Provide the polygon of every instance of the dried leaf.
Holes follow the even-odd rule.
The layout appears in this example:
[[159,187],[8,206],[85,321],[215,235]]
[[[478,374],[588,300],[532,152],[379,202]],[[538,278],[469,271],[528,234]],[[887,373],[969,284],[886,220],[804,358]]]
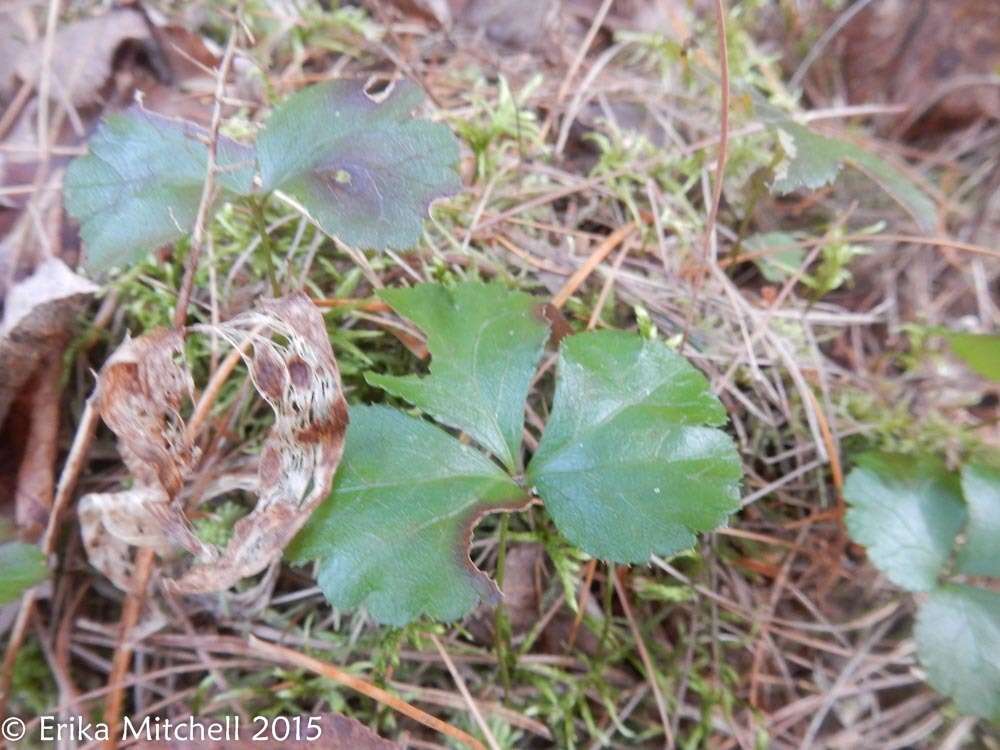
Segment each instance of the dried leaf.
[[[980,117],[1000,117],[1000,89],[988,80],[1000,67],[1000,4],[993,0],[951,0],[947,2],[875,2],[859,13],[843,31],[842,75],[851,103],[891,102],[909,105],[912,110],[907,122],[916,125],[915,117],[923,120],[920,128],[912,128],[911,133],[925,137],[934,128],[949,129],[965,126]],[[898,127],[899,117],[892,117],[892,123]]]
[[12,287],[6,296],[0,330],[0,426],[4,421],[11,402],[42,361],[59,348],[68,336],[72,322],[86,299],[98,290],[95,285],[74,273],[60,259],[50,258],[41,264],[30,277]]
[[470,0],[461,13],[459,19],[460,24],[468,28],[482,31],[488,39],[514,49],[529,49],[541,46],[551,31],[556,27],[559,15],[560,4],[551,0]]
[[[236,486],[258,494],[255,510],[236,523],[229,545],[222,549],[203,543],[194,534],[180,504],[180,494],[198,457],[187,441],[179,407],[194,388],[184,362],[181,332],[160,330],[123,343],[103,368],[98,386],[100,414],[119,439],[119,451],[134,480],[131,490],[86,496],[81,500],[79,513],[85,546],[91,563],[124,590],[132,588],[131,546],[148,547],[165,556],[181,547],[195,556],[195,564],[171,586],[184,594],[225,590],[243,578],[258,573],[274,562],[329,489],[342,449],[348,414],[336,364],[321,314],[302,293],[278,299],[262,301],[256,310],[246,312],[217,327],[217,333],[242,352],[257,390],[277,415],[262,448],[255,480],[242,474],[216,478],[208,497]],[[197,331],[211,330],[211,326],[198,326]]]
[[[112,64],[117,50],[126,40],[148,41],[150,37],[149,29],[141,13],[134,9],[122,7],[97,17],[87,18],[59,28],[55,36],[50,73],[51,94],[54,99],[70,101],[75,107],[95,101],[112,72]],[[38,61],[42,58],[43,38],[25,47],[14,67],[20,80],[36,84],[42,68]]]
[[[217,591],[261,570],[278,557],[328,492],[342,453],[348,416],[339,373],[321,313],[303,293],[261,303],[260,310],[246,313],[219,327],[219,333],[242,351],[247,341],[253,344],[253,357],[246,357],[255,387],[275,411],[275,420],[262,449],[258,472],[258,502],[253,512],[236,523],[232,537],[221,558],[207,565],[194,566],[176,585],[178,590],[189,593]],[[287,343],[280,344],[265,336],[264,332],[283,338]]]
[[452,3],[463,4],[458,0],[418,0],[392,0],[392,4],[405,13],[430,21],[436,22],[440,27],[450,28],[453,22]]
[[132,489],[113,493],[93,493],[80,499],[78,511],[84,545],[91,563],[124,591],[132,591],[133,570],[131,547],[149,547],[166,556],[178,542],[196,556],[211,557],[213,552],[198,540],[185,520],[178,498],[185,478],[198,456],[188,447],[180,411],[186,397],[193,393],[193,383],[184,363],[183,337],[180,332],[161,329],[123,343],[102,368],[98,386],[98,408],[103,419],[119,439],[119,452],[134,481]]

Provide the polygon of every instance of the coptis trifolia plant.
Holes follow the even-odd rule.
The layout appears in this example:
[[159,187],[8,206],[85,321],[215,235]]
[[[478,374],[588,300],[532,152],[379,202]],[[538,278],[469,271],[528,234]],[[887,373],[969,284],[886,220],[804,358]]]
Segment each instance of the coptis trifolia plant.
[[[177,406],[193,386],[181,358],[182,331],[152,332],[123,344],[101,372],[101,413],[118,436],[135,484],[130,489],[86,497],[80,510],[90,560],[123,588],[129,587],[129,547],[148,546],[167,556],[179,548],[191,553],[196,563],[172,585],[182,592],[220,590],[268,566],[302,526],[288,553],[295,562],[319,561],[319,585],[336,607],[364,606],[380,621],[401,625],[423,615],[448,621],[464,615],[480,600],[496,601],[498,587],[470,561],[468,546],[474,525],[487,513],[520,510],[538,498],[566,538],[594,557],[636,564],[692,547],[696,533],[718,528],[739,505],[740,461],[732,441],[721,429],[727,413],[697,369],[659,340],[614,330],[566,336],[559,345],[555,390],[541,438],[527,462],[523,442],[525,405],[550,333],[540,300],[492,282],[382,289],[380,298],[424,332],[432,359],[428,375],[399,377],[369,372],[368,381],[417,411],[355,404],[338,468],[346,419],[339,379],[319,313],[302,294],[264,302],[214,330],[245,356],[256,389],[275,411],[276,422],[261,450],[256,474],[223,475],[207,495],[239,484],[258,494],[256,510],[239,522],[226,549],[215,549],[192,534],[179,497],[195,459]],[[447,127],[410,117],[421,97],[415,86],[399,83],[379,102],[355,82],[335,81],[308,88],[276,107],[252,147],[220,136],[214,146],[219,188],[216,202],[243,202],[255,210],[276,195],[303,209],[327,233],[360,248],[409,248],[419,240],[423,215],[433,200],[458,190],[458,146]],[[108,119],[65,177],[67,208],[81,223],[88,268],[98,271],[133,263],[158,246],[182,239],[196,221],[209,155],[206,130],[136,108]]]

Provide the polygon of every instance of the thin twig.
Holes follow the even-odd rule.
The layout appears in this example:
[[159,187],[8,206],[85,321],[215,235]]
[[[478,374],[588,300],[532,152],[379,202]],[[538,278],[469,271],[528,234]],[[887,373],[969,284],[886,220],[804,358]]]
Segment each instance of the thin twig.
[[493,735],[471,695],[465,682],[455,666],[450,656],[435,635],[431,632],[430,639],[438,651],[469,710],[484,736],[491,750],[500,750],[499,745]]
[[683,330],[680,350],[684,351],[693,316],[705,281],[705,270],[707,265],[716,263],[717,254],[716,226],[721,202],[725,170],[728,154],[730,90],[728,52],[725,18],[726,14],[723,0],[716,0],[717,32],[720,60],[720,81],[721,95],[720,128],[715,176],[711,204],[705,228],[702,272],[697,275]]
[[649,653],[633,612],[620,575],[621,571],[611,569],[609,573],[630,628],[636,641],[636,645],[648,679],[660,717],[665,736],[664,748],[674,748],[674,740],[665,700],[657,680],[653,661]]
[[[561,104],[568,94],[576,75],[596,37],[603,26],[606,17],[612,5],[615,0],[604,0],[594,17],[589,28],[564,77],[556,96],[556,105]],[[551,118],[546,121],[541,132],[543,139],[551,125]],[[557,108],[553,108],[554,113]]]
[[185,272],[175,309],[174,322],[175,328],[182,328],[185,323],[197,268],[204,245],[204,236],[208,213],[215,190],[215,176],[217,169],[217,144],[221,118],[222,101],[225,91],[225,83],[235,50],[236,33],[232,30],[217,74],[214,105],[209,138],[206,175],[192,236],[191,245],[185,266]]
[[552,299],[552,304],[557,308],[561,308],[583,283],[594,270],[614,249],[634,232],[637,228],[633,222],[619,227],[604,239],[579,268],[572,275]]
[[[132,646],[129,637],[140,617],[154,567],[155,554],[152,549],[144,548],[137,551],[133,587],[124,604],[119,629],[119,647],[115,652],[109,679],[110,692],[105,707],[104,721],[109,726],[109,738],[105,744],[107,748],[116,749],[124,697],[123,687],[132,655]],[[205,230],[209,207],[215,191],[216,153],[225,83],[235,50],[236,33],[232,30],[217,75],[214,106],[208,148],[206,175],[192,236],[192,241],[174,316],[174,326],[180,330],[184,327],[199,259],[204,246]]]
[[251,635],[248,641],[251,651],[272,661],[304,669],[341,684],[381,703],[414,720],[462,743],[473,750],[486,750],[482,743],[467,733],[415,707],[392,694],[354,675],[339,668],[277,644],[265,641]]

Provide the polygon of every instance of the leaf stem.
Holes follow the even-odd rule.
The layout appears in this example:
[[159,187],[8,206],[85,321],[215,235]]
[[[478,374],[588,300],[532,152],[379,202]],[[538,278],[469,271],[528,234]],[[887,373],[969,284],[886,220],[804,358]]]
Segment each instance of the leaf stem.
[[[504,601],[501,599],[495,610],[494,622],[497,657],[503,687],[505,694],[509,694],[511,690],[511,667],[516,665],[516,655],[512,650],[510,642],[511,628]],[[499,520],[499,532],[496,575],[497,585],[502,589],[504,582],[509,522],[508,514],[502,514]]]
[[276,298],[280,292],[277,281],[274,257],[274,246],[267,228],[266,211],[268,196],[257,198],[251,199],[250,206],[255,228],[260,238],[260,248],[264,257],[266,274],[273,294]]

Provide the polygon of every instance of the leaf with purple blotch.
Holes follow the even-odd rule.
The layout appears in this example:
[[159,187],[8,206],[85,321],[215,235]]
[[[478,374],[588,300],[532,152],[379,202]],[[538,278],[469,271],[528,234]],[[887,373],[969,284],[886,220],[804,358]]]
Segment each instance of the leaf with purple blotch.
[[457,166],[459,158],[458,143],[446,125],[413,118],[411,114],[422,100],[422,92],[410,82],[399,82],[381,102],[368,95],[359,81],[337,80],[310,87],[296,94],[275,109],[257,142],[263,191],[279,190],[301,203],[325,231],[354,246],[378,249],[407,249],[419,241],[423,220],[433,200],[456,193],[460,186]]

